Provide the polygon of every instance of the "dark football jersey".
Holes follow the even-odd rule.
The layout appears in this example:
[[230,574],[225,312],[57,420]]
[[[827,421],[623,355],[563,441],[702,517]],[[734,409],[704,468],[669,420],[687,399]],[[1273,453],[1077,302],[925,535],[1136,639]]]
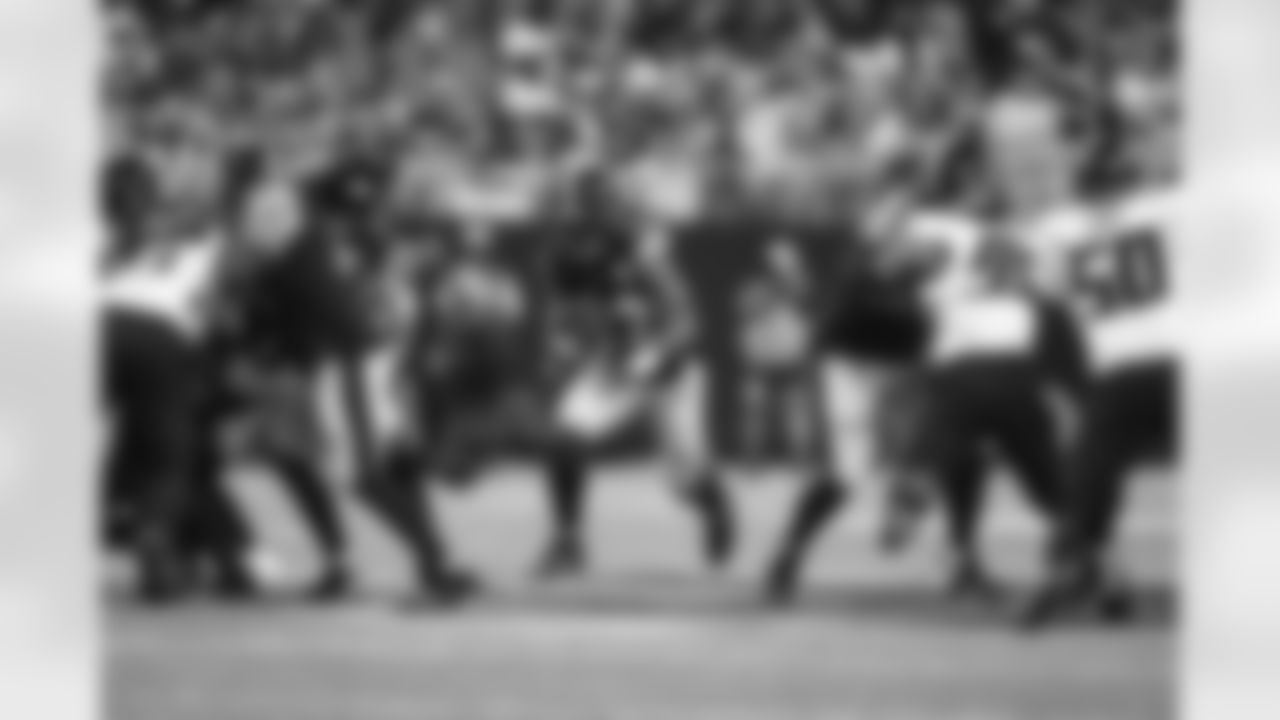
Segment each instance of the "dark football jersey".
[[529,344],[531,300],[527,286],[516,271],[491,258],[477,257],[454,258],[422,279],[422,310],[415,328],[409,360],[412,376],[434,387],[448,385],[461,392],[479,392],[493,389],[507,380],[537,366],[537,350]]
[[361,304],[355,284],[341,273],[327,247],[320,243],[303,240],[253,273],[247,284],[242,301],[243,323],[242,331],[251,352],[271,361],[307,365],[318,361],[325,353],[356,345],[362,332]]
[[836,281],[837,288],[832,301],[822,314],[819,332],[820,342],[828,349],[867,361],[892,362],[912,362],[923,356],[931,337],[932,327],[931,316],[918,291],[919,279],[910,274],[889,273],[878,264],[870,252],[856,251],[849,254],[842,274]]
[[598,236],[561,240],[559,256],[553,258],[548,284],[551,330],[558,343],[572,347],[571,353],[579,360],[613,356],[621,360],[654,339],[681,334],[681,328],[692,320],[692,309],[677,268],[638,257],[629,238],[616,231],[597,228],[579,228],[577,232],[598,232]]

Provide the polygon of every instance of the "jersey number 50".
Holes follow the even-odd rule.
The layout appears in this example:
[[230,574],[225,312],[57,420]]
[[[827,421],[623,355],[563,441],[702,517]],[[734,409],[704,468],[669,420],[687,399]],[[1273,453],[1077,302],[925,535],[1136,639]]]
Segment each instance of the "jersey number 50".
[[1075,290],[1094,312],[1104,315],[1113,315],[1135,311],[1163,300],[1168,292],[1168,267],[1161,235],[1153,229],[1127,233],[1110,243],[1084,249],[1072,260]]

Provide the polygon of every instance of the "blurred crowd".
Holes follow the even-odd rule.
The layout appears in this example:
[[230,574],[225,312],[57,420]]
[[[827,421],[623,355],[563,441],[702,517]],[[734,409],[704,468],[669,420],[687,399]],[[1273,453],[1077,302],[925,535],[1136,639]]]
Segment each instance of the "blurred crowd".
[[476,214],[514,219],[600,209],[679,221],[725,215],[848,219],[903,173],[971,199],[1026,206],[1058,201],[1072,193],[1081,177],[1170,177],[1175,171],[1178,119],[1177,0],[395,0],[104,0],[108,41],[106,138],[113,157],[132,157],[153,173],[167,209],[212,208],[228,157],[248,148],[263,153],[272,172],[303,178],[353,158],[375,162],[389,178],[388,210],[401,215]]

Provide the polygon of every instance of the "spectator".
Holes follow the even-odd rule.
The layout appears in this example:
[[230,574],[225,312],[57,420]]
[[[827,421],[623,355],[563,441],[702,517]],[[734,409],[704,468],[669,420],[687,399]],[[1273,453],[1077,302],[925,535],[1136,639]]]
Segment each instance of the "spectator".
[[938,0],[418,0],[314,0],[302,4],[196,0],[122,0],[110,6],[109,105],[122,142],[143,141],[142,156],[168,155],[173,144],[193,143],[214,154],[255,146],[292,173],[307,174],[357,147],[398,158],[392,172],[401,204],[438,205],[451,184],[496,183],[533,206],[567,191],[583,173],[602,173],[637,202],[664,204],[685,214],[777,200],[778,207],[810,212],[870,190],[885,167],[904,160],[938,171],[976,131],[999,184],[1028,204],[1058,197],[1083,155],[1096,154],[1104,134],[1127,163],[1149,174],[1172,171],[1177,123],[1171,9],[1159,3]]

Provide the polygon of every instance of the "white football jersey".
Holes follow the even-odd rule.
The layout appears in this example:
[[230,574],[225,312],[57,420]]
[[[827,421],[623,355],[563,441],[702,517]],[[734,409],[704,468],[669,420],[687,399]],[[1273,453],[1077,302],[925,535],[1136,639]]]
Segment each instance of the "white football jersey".
[[1100,215],[1096,208],[1081,204],[1072,204],[1053,209],[1016,226],[1012,233],[1025,261],[1026,282],[1036,294],[1047,297],[1070,300],[1074,295],[1071,258],[1082,248],[1091,244],[1101,234]]
[[991,294],[957,298],[954,302],[939,305],[934,308],[934,332],[929,351],[930,362],[940,364],[980,356],[1018,357],[1033,351],[1038,329],[1036,308],[1023,296],[1011,293]]
[[1081,207],[1061,210],[1028,227],[1023,239],[1032,262],[1035,288],[1043,294],[1067,300],[1085,322],[1094,359],[1100,369],[1163,357],[1174,351],[1171,301],[1169,295],[1171,245],[1175,218],[1174,192],[1161,189],[1144,189],[1102,208]]
[[1103,222],[1102,232],[1092,244],[1073,256],[1076,303],[1087,320],[1095,361],[1104,368],[1173,356],[1177,350],[1171,282],[1176,216],[1176,195],[1172,190],[1151,189],[1137,192],[1113,206]]
[[927,257],[932,265],[932,275],[925,281],[924,294],[934,313],[935,328],[929,351],[931,362],[944,363],[980,355],[1014,355],[1029,351],[1035,339],[1035,318],[1033,308],[1022,296],[1001,290],[995,282],[987,253],[991,240],[986,226],[978,220],[958,213],[921,213],[912,218],[905,229],[904,238],[910,253]]
[[207,304],[225,243],[216,238],[201,238],[171,249],[143,254],[108,275],[104,280],[103,294],[106,306],[145,311],[163,318],[184,334],[198,339],[205,330]]

